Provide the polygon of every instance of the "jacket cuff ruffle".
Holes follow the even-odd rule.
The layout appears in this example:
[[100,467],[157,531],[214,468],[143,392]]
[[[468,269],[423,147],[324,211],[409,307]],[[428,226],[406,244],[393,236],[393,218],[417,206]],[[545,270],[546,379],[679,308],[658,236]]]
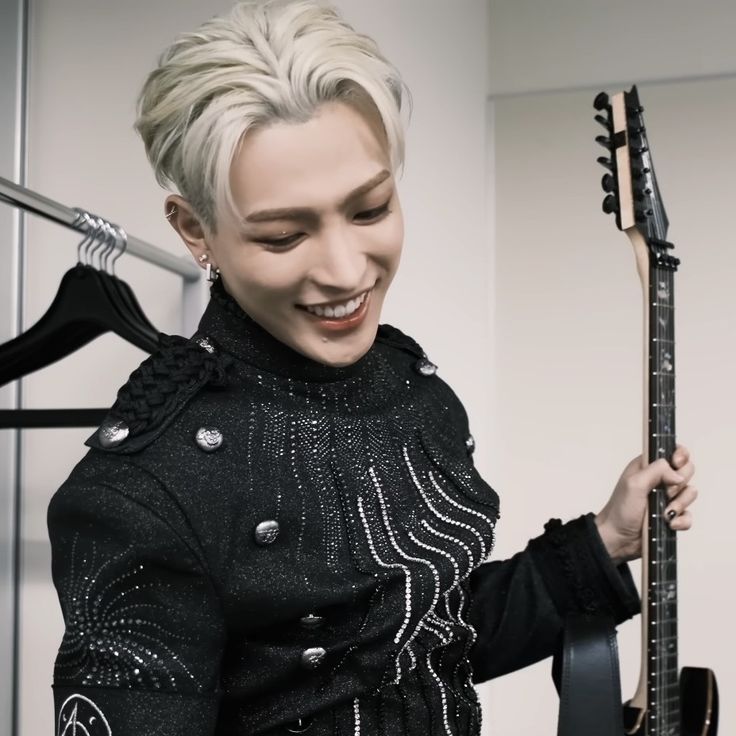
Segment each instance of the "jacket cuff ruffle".
[[609,614],[617,625],[640,612],[640,599],[629,566],[625,563],[614,565],[601,539],[594,521],[594,515],[590,513],[564,524],[558,519],[552,519],[545,526],[545,534],[530,541],[529,548],[535,565],[540,572],[550,595],[562,618],[571,613]]

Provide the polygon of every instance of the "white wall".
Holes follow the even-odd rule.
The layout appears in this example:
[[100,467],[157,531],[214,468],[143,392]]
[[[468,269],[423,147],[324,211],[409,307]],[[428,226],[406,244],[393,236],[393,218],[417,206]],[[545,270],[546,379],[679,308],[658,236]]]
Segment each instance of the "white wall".
[[[484,182],[487,10],[484,0],[428,4],[420,0],[366,2],[343,0],[340,4],[353,24],[373,35],[402,70],[414,93],[415,111],[408,138],[408,162],[401,188],[407,224],[405,257],[383,317],[416,337],[468,405],[482,463],[489,441],[489,282]],[[184,252],[163,219],[163,194],[154,183],[140,143],[132,131],[136,95],[155,58],[180,30],[191,29],[230,3],[195,0],[128,0],[34,0],[31,33],[32,53],[29,187],[70,206],[82,206],[117,222],[134,235],[176,253]],[[24,463],[21,736],[52,733],[51,677],[53,660],[62,632],[58,603],[50,584],[45,519],[47,501],[85,450],[81,445],[89,430],[40,430],[23,432]],[[25,379],[25,394],[28,407],[107,406],[114,400],[116,389],[144,356],[115,337],[104,336],[66,360]],[[63,272],[75,262],[75,237],[49,224],[32,220],[29,233],[26,325],[30,325],[45,311]],[[119,270],[132,285],[150,319],[163,331],[177,331],[181,301],[179,280],[133,258],[123,258]]]
[[[592,140],[601,130],[593,121],[593,95],[602,88],[613,92],[634,82],[659,81],[640,86],[656,169],[671,224],[669,234],[683,263],[677,277],[678,434],[695,452],[696,482],[703,492],[695,508],[696,527],[680,538],[680,664],[714,668],[722,691],[721,733],[729,732],[734,719],[733,701],[727,696],[736,683],[728,616],[733,600],[727,543],[736,508],[727,485],[734,472],[732,419],[736,407],[729,369],[736,357],[734,276],[736,252],[730,217],[736,192],[732,174],[736,160],[732,136],[736,107],[736,50],[731,37],[736,21],[736,6],[729,2],[673,0],[638,2],[492,0],[490,18],[491,155],[494,161],[491,191],[495,207],[494,436],[492,481],[501,493],[503,518],[497,550],[501,557],[514,551],[552,516],[567,518],[601,507],[625,462],[641,450],[641,322],[640,289],[628,240],[601,211],[600,168],[593,161],[603,152]],[[488,733],[514,736],[555,733],[558,704],[546,662],[491,684],[487,694]],[[639,621],[619,629],[624,697],[632,696],[639,670]]]
[[733,42],[736,9],[732,0],[615,0],[555,0],[549,3],[538,0],[490,0],[489,59],[490,91],[493,96],[625,83],[708,77],[736,73],[736,46]]

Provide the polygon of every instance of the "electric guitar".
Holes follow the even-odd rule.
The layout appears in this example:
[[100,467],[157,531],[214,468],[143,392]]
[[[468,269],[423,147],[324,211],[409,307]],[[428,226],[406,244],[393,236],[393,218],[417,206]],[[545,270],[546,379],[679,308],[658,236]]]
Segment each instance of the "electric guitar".
[[[652,462],[660,458],[670,459],[675,451],[675,402],[674,277],[680,262],[672,253],[673,245],[667,241],[668,222],[657,183],[637,90],[635,86],[628,92],[621,92],[610,97],[602,91],[595,99],[596,119],[607,131],[595,139],[608,150],[608,155],[597,159],[607,170],[602,179],[604,212],[615,215],[617,227],[626,233],[633,247],[644,298],[644,459]],[[710,669],[688,667],[678,670],[676,533],[670,527],[663,512],[669,500],[663,485],[651,491],[643,533],[642,578],[642,659],[639,684],[634,697],[624,705],[625,734],[639,736],[716,736],[718,716],[718,692],[714,674]]]

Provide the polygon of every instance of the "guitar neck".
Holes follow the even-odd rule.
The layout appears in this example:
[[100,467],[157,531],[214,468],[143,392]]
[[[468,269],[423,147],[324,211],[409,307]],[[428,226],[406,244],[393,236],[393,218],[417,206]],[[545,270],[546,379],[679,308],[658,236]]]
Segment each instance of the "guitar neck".
[[[680,719],[677,622],[677,564],[675,532],[671,529],[665,515],[668,499],[665,487],[659,487],[650,493],[645,560],[645,630],[647,646],[647,736],[680,736]],[[650,248],[647,291],[648,323],[648,366],[646,386],[648,413],[646,452],[649,462],[662,458],[669,460],[675,451],[675,386],[674,275],[678,261],[665,253]]]

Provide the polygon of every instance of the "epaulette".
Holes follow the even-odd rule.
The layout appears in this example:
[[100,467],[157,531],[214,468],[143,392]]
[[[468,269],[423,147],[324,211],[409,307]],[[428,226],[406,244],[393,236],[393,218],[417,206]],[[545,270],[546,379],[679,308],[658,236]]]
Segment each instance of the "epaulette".
[[189,339],[179,336],[161,335],[159,349],[144,361],[131,375],[118,392],[117,399],[102,424],[87,440],[85,444],[96,449],[119,454],[131,454],[139,451],[155,440],[176,417],[193,396],[206,386],[223,387],[227,385],[226,370],[230,362],[229,356],[220,352],[210,339],[198,334]]
[[420,345],[412,338],[397,328],[388,324],[381,324],[378,328],[376,339],[383,343],[404,351],[418,359],[413,364],[414,370],[421,375],[428,377],[436,374],[438,367],[428,359],[427,355]]

